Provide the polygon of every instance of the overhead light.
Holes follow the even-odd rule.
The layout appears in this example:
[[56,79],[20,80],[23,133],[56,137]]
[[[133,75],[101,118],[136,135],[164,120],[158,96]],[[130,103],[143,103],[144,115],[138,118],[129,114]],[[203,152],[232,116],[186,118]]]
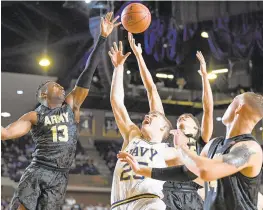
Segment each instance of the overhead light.
[[228,71],[228,69],[226,68],[221,69],[213,70],[212,73],[217,74],[223,73],[227,73]]
[[50,65],[50,61],[46,58],[42,58],[39,62],[39,65],[45,67],[49,66]]
[[17,90],[17,94],[19,95],[23,94],[23,90]]
[[131,71],[129,70],[127,70],[127,74],[131,74]]
[[85,1],[87,4],[91,2],[91,0],[85,0]]
[[222,121],[222,118],[220,117],[216,117],[217,122],[218,121]]
[[[220,69],[212,70],[211,73],[216,74],[220,74],[229,72],[228,71],[228,69],[226,68],[222,68],[224,69]],[[201,76],[201,70],[198,70],[198,72]]]
[[170,74],[158,73],[157,72],[156,77],[160,78],[169,79],[173,79],[174,77],[174,75]]
[[209,80],[213,80],[217,78],[217,75],[212,73],[209,73],[207,76],[207,77]]
[[209,36],[207,32],[203,31],[201,34],[202,37],[204,38],[208,38]]
[[2,112],[1,115],[1,117],[5,117],[6,118],[11,116],[11,114],[7,112]]
[[263,127],[260,127],[259,130],[262,131],[263,129]]

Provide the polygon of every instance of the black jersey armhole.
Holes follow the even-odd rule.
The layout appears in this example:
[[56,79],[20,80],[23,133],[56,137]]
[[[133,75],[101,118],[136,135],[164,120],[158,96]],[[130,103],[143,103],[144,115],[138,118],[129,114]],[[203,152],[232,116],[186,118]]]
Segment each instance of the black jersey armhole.
[[212,159],[216,152],[218,146],[219,146],[222,141],[224,141],[224,137],[216,137],[218,138],[213,138],[215,139],[210,141],[213,141],[210,146],[208,150],[207,155],[208,158]]
[[38,124],[40,120],[40,112],[42,105],[39,105],[34,111],[36,112],[37,116],[36,124],[32,124],[34,125],[31,127],[35,127],[39,125]]
[[[65,101],[64,101],[62,105],[62,108],[64,106],[68,107],[71,111],[75,119],[75,113],[72,107]],[[80,113],[80,110],[79,111]]]

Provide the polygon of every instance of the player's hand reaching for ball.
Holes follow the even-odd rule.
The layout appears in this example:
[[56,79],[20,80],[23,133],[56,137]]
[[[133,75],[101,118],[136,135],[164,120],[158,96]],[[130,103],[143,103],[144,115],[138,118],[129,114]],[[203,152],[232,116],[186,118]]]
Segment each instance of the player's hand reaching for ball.
[[118,160],[119,158],[121,162],[125,162],[129,164],[134,172],[137,174],[140,174],[141,170],[141,169],[138,162],[137,161],[132,155],[126,152],[121,151],[121,153],[120,151],[118,155],[117,153]]
[[111,49],[108,53],[111,59],[112,63],[115,66],[113,67],[117,67],[119,65],[123,65],[125,61],[127,58],[131,53],[129,52],[124,55],[123,54],[123,46],[121,40],[119,43],[119,49],[115,41],[113,44],[113,48],[112,46]]
[[202,51],[197,51],[196,55],[200,63],[200,67],[201,75],[203,76],[207,74],[206,63],[204,57],[201,52]]
[[112,21],[111,19],[113,14],[113,12],[108,12],[110,13],[107,13],[105,17],[101,17],[100,29],[101,31],[101,36],[106,37],[108,37],[111,33],[115,27],[119,26],[121,23],[122,22],[116,23],[115,23],[119,17],[120,16],[115,17]]
[[141,45],[139,42],[138,45],[136,45],[135,40],[133,37],[132,33],[128,32],[128,38],[130,46],[133,51],[133,52],[135,55],[136,56],[140,55],[141,53],[142,55],[142,50]]

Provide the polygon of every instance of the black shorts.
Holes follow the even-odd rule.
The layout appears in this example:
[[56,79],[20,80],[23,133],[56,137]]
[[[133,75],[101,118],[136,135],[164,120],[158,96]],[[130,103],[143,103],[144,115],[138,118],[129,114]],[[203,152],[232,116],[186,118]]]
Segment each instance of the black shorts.
[[60,171],[45,167],[41,165],[35,163],[31,163],[26,169],[24,173],[21,178],[11,203],[11,210],[16,210],[21,203],[27,210],[60,210],[63,203],[67,185],[68,181],[68,171]]
[[163,200],[166,205],[166,210],[203,210],[203,201],[202,199],[197,192],[198,191],[193,191],[173,190],[165,190],[164,192],[164,196]]

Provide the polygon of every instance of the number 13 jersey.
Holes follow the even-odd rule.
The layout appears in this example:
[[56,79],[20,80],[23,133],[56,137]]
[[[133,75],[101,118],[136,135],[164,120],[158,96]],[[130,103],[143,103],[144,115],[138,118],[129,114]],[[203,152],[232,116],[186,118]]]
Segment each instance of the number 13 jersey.
[[[127,200],[128,198],[145,194],[153,194],[159,196],[160,198],[164,197],[162,191],[164,182],[141,176],[135,174],[129,165],[118,160],[116,164],[113,176],[113,179],[111,195],[111,204],[118,202],[122,200]],[[132,155],[138,162],[141,167],[149,167],[162,168],[167,167],[164,157],[163,153],[166,145],[165,143],[152,143],[139,138],[135,138],[130,141],[128,145],[125,149],[125,151]]]
[[37,124],[32,127],[31,132],[33,140],[36,145],[35,150],[33,154],[33,162],[37,162],[51,167],[63,169],[67,168],[69,169],[72,163],[75,156],[77,140],[77,125],[75,122],[73,110],[71,108],[68,104],[64,103],[61,107],[51,109],[41,104],[36,110],[38,119],[37,120]]

